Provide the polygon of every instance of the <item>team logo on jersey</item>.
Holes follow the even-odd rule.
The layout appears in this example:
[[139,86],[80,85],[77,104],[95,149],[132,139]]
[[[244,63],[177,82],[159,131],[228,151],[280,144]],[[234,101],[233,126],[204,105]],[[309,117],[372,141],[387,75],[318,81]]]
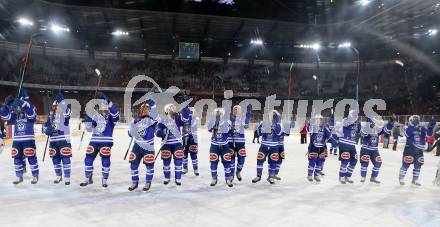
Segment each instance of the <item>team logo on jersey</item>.
[[100,148],[100,154],[104,156],[110,156],[111,152],[111,148],[109,147],[104,147]]
[[134,161],[136,158],[136,154],[133,152],[131,152],[129,156],[129,161]]
[[341,158],[346,160],[349,159],[350,159],[350,153],[348,152],[342,152],[341,154]]
[[215,153],[210,153],[210,161],[217,161],[218,159],[218,155]]
[[62,147],[60,151],[61,155],[66,156],[70,156],[72,154],[71,149],[70,147]]
[[245,157],[246,157],[246,149],[245,148],[241,148],[238,153],[240,156]]
[[322,141],[323,135],[320,131],[319,133],[317,133],[316,141],[317,140],[318,141]]
[[24,122],[18,122],[17,125],[17,130],[20,131],[24,131],[26,127]]
[[361,161],[367,162],[370,161],[370,155],[362,155],[361,157]]
[[36,153],[34,148],[25,148],[24,151],[24,155],[28,157],[34,156]]
[[308,157],[309,155],[309,159],[314,159],[318,157],[318,153],[314,152],[310,152],[312,153],[309,153]]
[[189,151],[195,153],[199,152],[198,151],[198,146],[196,145],[190,145],[189,147]]
[[92,146],[88,146],[86,152],[86,154],[93,154],[94,152],[94,147]]
[[420,164],[424,164],[424,157],[420,157],[419,156],[418,161]]
[[152,154],[147,154],[143,157],[143,161],[147,164],[150,164],[154,163],[155,159],[155,156]]
[[104,118],[100,118],[97,122],[96,131],[98,134],[102,134],[105,130],[106,126],[106,120]]
[[373,145],[377,144],[378,137],[376,136],[371,136],[370,141],[371,144]]
[[261,160],[265,159],[265,154],[262,152],[258,152],[257,157],[257,159]]
[[231,155],[228,153],[227,153],[223,155],[223,160],[227,161],[231,161]]
[[183,150],[176,150],[174,154],[175,158],[180,159],[184,157],[184,153]]
[[16,148],[12,148],[11,151],[11,156],[14,157],[18,155],[18,150]]
[[54,121],[51,125],[54,131],[56,131],[58,128],[58,124]]
[[222,133],[215,133],[215,137],[218,139],[222,138]]
[[375,158],[376,162],[381,163],[382,161],[382,159],[380,155]]
[[162,150],[161,155],[162,159],[166,159],[170,158],[172,154],[171,155],[171,151],[167,150]]
[[270,159],[274,161],[278,161],[279,159],[279,154],[278,153],[274,153],[270,155]]
[[403,161],[408,164],[412,164],[414,162],[414,158],[411,156],[404,156]]
[[351,138],[356,138],[357,134],[357,132],[356,128],[352,128],[351,133]]
[[56,155],[56,150],[52,148],[50,148],[49,151],[49,156],[52,157],[55,155]]

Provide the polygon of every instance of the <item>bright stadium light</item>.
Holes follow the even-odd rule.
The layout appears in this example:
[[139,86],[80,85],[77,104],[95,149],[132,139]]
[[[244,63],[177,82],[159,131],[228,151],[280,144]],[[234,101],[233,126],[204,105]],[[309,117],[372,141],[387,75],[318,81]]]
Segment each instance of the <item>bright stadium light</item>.
[[299,48],[310,49],[318,50],[322,47],[321,46],[319,43],[316,43],[312,44],[308,45],[310,44],[302,44],[298,46]]
[[130,34],[128,32],[119,30],[117,30],[113,32],[112,31],[112,35],[117,36],[127,36]]
[[436,29],[429,29],[427,33],[429,36],[435,36],[438,32],[438,30]]
[[263,40],[259,39],[252,39],[250,42],[251,44],[256,45],[263,45]]
[[55,33],[66,32],[70,32],[70,29],[66,27],[61,26],[56,24],[51,24],[50,26],[50,30],[51,30]]
[[340,44],[339,43],[338,48],[350,48],[351,47],[351,43],[349,42],[345,42]]
[[18,23],[24,26],[33,26],[34,23],[30,20],[26,18],[19,18],[17,21]]
[[365,6],[369,4],[370,2],[371,4],[371,0],[360,0],[359,3],[361,6]]
[[321,46],[320,45],[319,43],[315,43],[311,45],[311,49],[318,50],[319,50]]

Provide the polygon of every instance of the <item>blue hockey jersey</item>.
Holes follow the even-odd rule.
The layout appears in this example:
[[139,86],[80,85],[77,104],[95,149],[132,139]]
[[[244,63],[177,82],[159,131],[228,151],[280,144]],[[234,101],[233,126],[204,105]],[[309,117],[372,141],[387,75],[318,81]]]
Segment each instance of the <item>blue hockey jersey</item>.
[[241,143],[245,143],[245,129],[249,128],[250,117],[250,113],[246,112],[244,120],[242,116],[236,116],[232,114],[230,116],[231,127],[229,139],[229,142]]
[[155,132],[156,136],[161,138],[163,144],[181,144],[182,142],[182,136],[181,129],[183,126],[185,122],[189,121],[190,118],[187,111],[182,111],[182,113],[177,113],[173,116],[166,115],[161,118],[160,119]]
[[278,146],[282,132],[282,127],[280,123],[275,123],[271,125],[267,123],[263,122],[261,122],[258,128],[258,135],[262,137],[262,141],[261,144],[267,146]]
[[342,135],[340,135],[339,142],[343,144],[350,145],[356,145],[358,139],[360,135],[361,126],[359,122],[357,121],[354,122],[346,118],[344,118],[342,124],[343,124],[342,129]]
[[35,140],[34,131],[34,124],[36,120],[37,115],[36,113],[36,109],[29,100],[24,100],[24,103],[22,107],[23,112],[18,112],[13,110],[12,106],[3,106],[1,110],[1,118],[6,121],[10,121],[14,125],[13,130],[13,142],[31,142]]
[[320,148],[326,146],[327,141],[331,138],[331,132],[327,126],[325,125],[310,125],[309,124],[308,129],[310,136],[310,143],[312,143],[314,147]]
[[364,126],[363,124],[361,131],[362,143],[362,147],[363,149],[372,150],[378,150],[379,137],[388,131],[390,132],[392,130],[393,124],[386,124],[385,127],[382,127],[374,129],[370,128],[370,124],[365,124]]
[[116,124],[119,120],[120,115],[119,111],[115,105],[110,101],[109,108],[109,113],[104,116],[102,115],[94,115],[91,119],[91,124],[86,124],[87,130],[92,132],[92,137],[90,141],[91,144],[96,143],[101,143],[113,145],[113,131]]
[[71,116],[71,112],[70,108],[67,107],[64,101],[62,101],[62,102],[58,104],[61,108],[61,113],[57,113],[53,116],[52,114],[48,116],[48,120],[44,123],[44,131],[46,135],[50,136],[50,142],[65,141],[69,143],[70,143],[70,132],[69,121]]
[[434,126],[430,125],[427,127],[423,127],[419,125],[418,126],[406,125],[405,128],[404,132],[406,137],[406,145],[409,146],[413,146],[419,149],[424,149],[425,147],[426,142],[425,138],[433,135],[433,130]]
[[212,133],[211,140],[211,144],[214,145],[224,145],[228,144],[229,140],[231,127],[231,123],[226,117],[218,116],[211,116],[210,120],[208,124],[208,131]]

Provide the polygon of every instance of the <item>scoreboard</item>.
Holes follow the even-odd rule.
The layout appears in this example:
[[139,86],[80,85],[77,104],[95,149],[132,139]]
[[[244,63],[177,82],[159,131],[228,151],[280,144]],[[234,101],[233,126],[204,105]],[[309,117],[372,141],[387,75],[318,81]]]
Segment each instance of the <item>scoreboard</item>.
[[200,56],[199,51],[199,43],[180,42],[179,43],[179,58],[187,59],[191,59],[198,60]]

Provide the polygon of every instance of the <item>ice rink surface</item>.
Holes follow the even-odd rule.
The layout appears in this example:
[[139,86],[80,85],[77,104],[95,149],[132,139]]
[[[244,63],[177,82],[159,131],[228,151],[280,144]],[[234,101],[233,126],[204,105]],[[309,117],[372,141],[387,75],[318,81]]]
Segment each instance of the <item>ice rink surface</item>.
[[[131,183],[129,164],[123,159],[129,140],[126,130],[115,130],[115,144],[112,150],[112,162],[108,189],[102,188],[100,182],[101,178],[99,157],[95,162],[94,184],[84,188],[79,188],[79,182],[84,180],[83,163],[84,153],[89,137],[85,138],[82,151],[78,152],[79,136],[73,138],[72,185],[53,185],[54,173],[50,157],[43,164],[41,160],[45,142],[40,140],[37,144],[40,169],[40,182],[36,185],[30,185],[30,174],[26,175],[24,183],[17,186],[11,185],[14,176],[12,159],[7,148],[0,157],[0,226],[186,226],[232,227],[237,226],[375,226],[440,226],[440,189],[432,184],[439,159],[431,154],[425,154],[425,164],[422,169],[421,178],[422,187],[411,186],[412,168],[408,171],[406,179],[407,185],[402,187],[398,183],[398,176],[402,151],[381,150],[383,164],[379,177],[383,184],[360,183],[360,164],[356,166],[353,185],[341,185],[338,181],[339,162],[336,156],[330,156],[325,163],[324,171],[326,175],[320,184],[312,184],[306,181],[307,160],[305,156],[306,146],[299,144],[299,136],[286,137],[286,159],[279,174],[282,180],[275,185],[271,185],[265,180],[253,185],[250,180],[256,175],[256,155],[259,144],[252,144],[252,132],[247,132],[247,147],[248,155],[244,169],[242,182],[234,181],[234,188],[227,188],[222,177],[217,187],[210,187],[209,152],[209,142],[210,136],[206,130],[201,130],[199,137],[199,163],[201,176],[195,177],[191,169],[183,179],[183,186],[177,187],[173,184],[166,186],[162,185],[163,176],[161,159],[156,162],[155,176],[151,190],[145,193],[139,189],[133,192],[126,190]],[[141,167],[141,188],[144,183],[145,166]],[[219,167],[219,176],[223,176],[223,170]],[[267,165],[264,172],[267,176]]]

